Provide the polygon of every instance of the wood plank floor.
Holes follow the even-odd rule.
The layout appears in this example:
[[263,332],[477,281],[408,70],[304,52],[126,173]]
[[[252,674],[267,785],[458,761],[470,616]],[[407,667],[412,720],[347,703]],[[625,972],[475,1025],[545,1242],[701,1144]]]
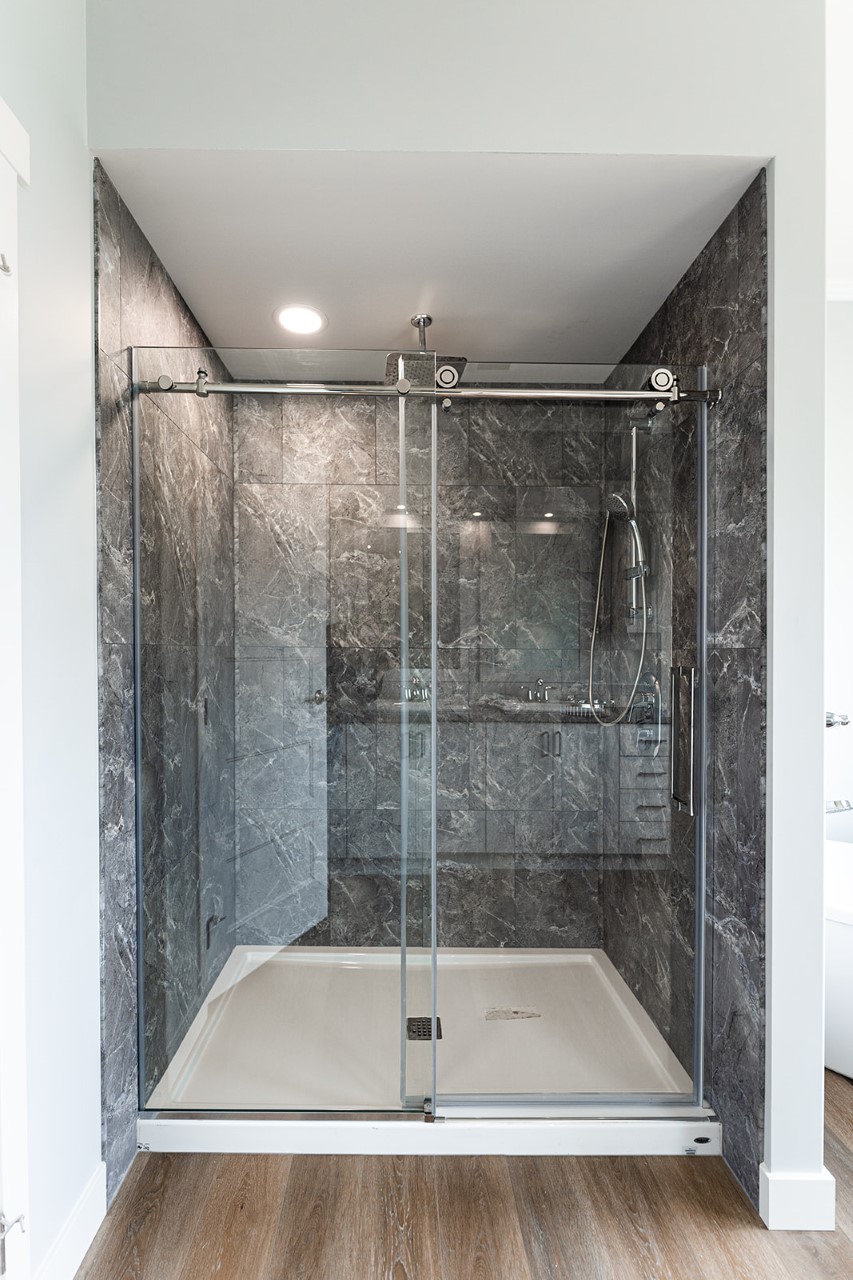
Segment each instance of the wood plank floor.
[[838,1181],[838,1228],[835,1233],[768,1233],[720,1160],[664,1158],[353,1157],[204,1155],[142,1155],[136,1161],[79,1272],[77,1280],[381,1280],[822,1280],[853,1278],[853,1083],[827,1072],[827,1164]]

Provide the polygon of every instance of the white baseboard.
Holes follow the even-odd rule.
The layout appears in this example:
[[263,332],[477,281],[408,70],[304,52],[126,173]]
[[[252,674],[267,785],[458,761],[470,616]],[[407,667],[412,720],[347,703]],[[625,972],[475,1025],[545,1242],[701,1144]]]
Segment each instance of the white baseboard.
[[106,1165],[101,1161],[97,1166],[41,1265],[36,1273],[34,1280],[72,1280],[76,1273],[106,1214]]
[[817,1173],[792,1172],[773,1173],[762,1163],[760,1167],[759,1213],[767,1227],[774,1230],[794,1230],[831,1231],[835,1229],[835,1178],[824,1168]]

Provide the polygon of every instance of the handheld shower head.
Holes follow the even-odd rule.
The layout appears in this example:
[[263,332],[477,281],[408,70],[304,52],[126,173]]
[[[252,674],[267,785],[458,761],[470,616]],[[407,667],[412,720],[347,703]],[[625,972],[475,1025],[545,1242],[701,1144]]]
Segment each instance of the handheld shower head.
[[620,521],[627,522],[630,526],[633,535],[636,551],[637,563],[643,568],[646,564],[644,547],[638,524],[636,520],[634,507],[629,497],[619,493],[610,493],[605,500],[605,510],[609,518]]
[[634,510],[631,499],[619,493],[610,493],[605,500],[605,510],[612,518],[620,520],[632,520],[634,516]]

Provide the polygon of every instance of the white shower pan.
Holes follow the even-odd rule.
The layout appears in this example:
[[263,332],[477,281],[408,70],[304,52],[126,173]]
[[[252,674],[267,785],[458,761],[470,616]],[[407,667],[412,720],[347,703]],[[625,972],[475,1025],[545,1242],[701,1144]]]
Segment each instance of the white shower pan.
[[[439,953],[438,1008],[443,1034],[437,1045],[438,1098],[435,1123],[423,1124],[418,1113],[400,1114],[400,950],[236,946],[139,1120],[139,1139],[143,1149],[170,1150],[445,1153],[720,1154],[719,1124],[709,1109],[666,1101],[691,1092],[690,1078],[602,950],[441,949]],[[590,1094],[636,1094],[637,1103],[590,1105]],[[429,951],[408,954],[409,973],[422,966],[428,990]],[[584,1104],[557,1100],[566,1095],[582,1095]],[[660,1097],[661,1107],[650,1109],[648,1095]],[[429,1007],[406,1012],[429,1015]],[[506,1095],[525,1095],[523,1104]]]
[[[400,953],[395,948],[289,948],[236,946],[148,1105],[153,1109],[210,1110],[382,1110],[400,1107]],[[443,1034],[437,1048],[438,1095],[690,1094],[692,1081],[602,950],[443,949],[439,952],[438,1008]],[[429,952],[418,952],[406,962],[429,969]],[[407,1010],[411,1014],[430,1015],[428,1007]]]

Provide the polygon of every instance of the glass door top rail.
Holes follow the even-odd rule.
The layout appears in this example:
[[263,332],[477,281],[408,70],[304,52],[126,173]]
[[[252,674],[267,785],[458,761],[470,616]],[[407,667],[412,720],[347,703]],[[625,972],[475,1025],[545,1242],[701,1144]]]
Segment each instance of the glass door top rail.
[[205,375],[192,382],[175,382],[167,375],[162,375],[157,381],[140,383],[139,390],[146,394],[194,394],[202,398],[212,394],[381,396],[441,397],[448,399],[560,401],[595,403],[609,402],[648,403],[662,408],[683,401],[717,402],[722,397],[719,391],[682,390],[676,380],[666,392],[645,389],[587,388],[459,387],[448,389],[412,385],[405,379],[393,385],[371,384],[236,382],[210,382]]

